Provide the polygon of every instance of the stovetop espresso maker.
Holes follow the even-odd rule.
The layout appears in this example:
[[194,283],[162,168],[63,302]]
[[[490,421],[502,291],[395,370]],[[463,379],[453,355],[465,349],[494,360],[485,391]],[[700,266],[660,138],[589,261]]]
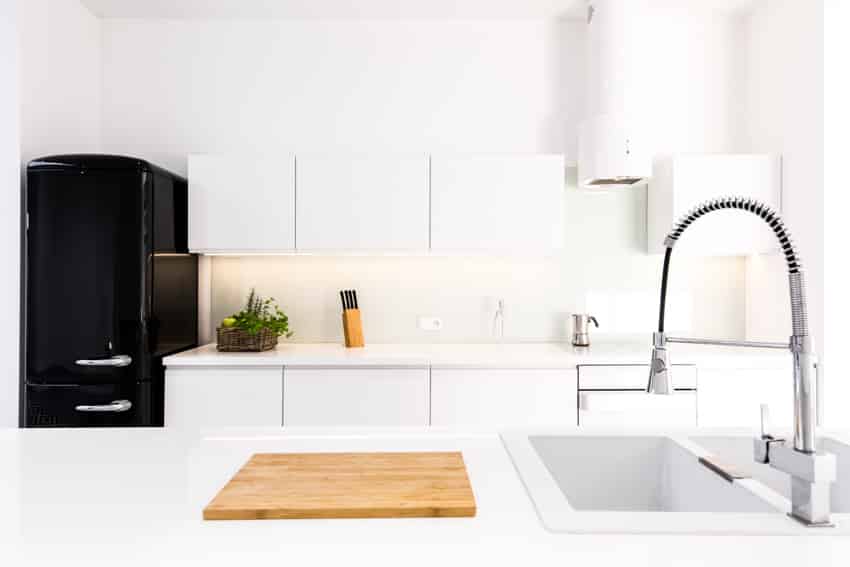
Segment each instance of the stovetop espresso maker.
[[585,314],[572,314],[572,345],[584,347],[590,345],[589,327],[591,321],[598,329],[599,325],[597,320],[594,316]]

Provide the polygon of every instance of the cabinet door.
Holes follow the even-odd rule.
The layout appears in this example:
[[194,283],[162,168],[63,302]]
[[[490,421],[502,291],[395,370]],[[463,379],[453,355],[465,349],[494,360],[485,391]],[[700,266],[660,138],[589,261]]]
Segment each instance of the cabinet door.
[[701,427],[747,427],[758,429],[760,425],[760,404],[770,405],[772,427],[778,431],[789,432],[793,426],[793,385],[790,363],[787,368],[762,369],[701,369],[698,396],[698,422]]
[[[647,384],[649,373],[649,365],[629,365],[578,365],[579,389],[583,391],[589,391],[644,390]],[[694,389],[698,387],[696,366],[674,364],[672,368],[672,381],[675,389]]]
[[428,368],[287,368],[284,373],[284,426],[427,426],[429,421],[429,385]]
[[361,156],[320,156],[299,154],[297,158],[297,247],[301,250],[407,250],[424,251],[428,249],[428,160],[426,155],[400,156],[383,155]]
[[[781,160],[779,156],[766,154],[744,154],[718,155],[705,154],[701,155],[680,155],[656,160],[648,193],[648,250],[652,253],[663,252],[663,241],[673,224],[694,207],[706,201],[720,197],[737,196],[756,199],[779,211],[781,207]],[[749,254],[770,252],[778,249],[778,242],[766,223],[751,213],[738,210],[720,210],[711,212],[689,226],[682,238],[682,245],[677,248],[677,253],[712,256]]]
[[189,249],[194,252],[237,251],[282,251],[293,250],[295,246],[295,200],[294,155],[270,157],[215,155],[191,155],[188,159],[189,193]]
[[556,370],[548,369],[431,369],[431,423],[435,426],[467,426],[485,428],[519,427],[533,425],[554,425],[577,426],[576,401],[577,390],[575,369]]
[[280,427],[282,423],[282,368],[244,368],[167,368],[165,380],[165,426],[171,428],[193,429],[227,427]]
[[579,396],[579,414],[578,419],[581,427],[673,426],[678,427],[694,427],[697,423],[697,393],[692,390],[682,390],[668,396],[659,396],[648,394],[642,391],[580,391]]
[[564,246],[564,161],[561,155],[502,156],[480,156],[433,156],[431,162],[431,246],[434,251],[530,253],[534,254],[549,253]]

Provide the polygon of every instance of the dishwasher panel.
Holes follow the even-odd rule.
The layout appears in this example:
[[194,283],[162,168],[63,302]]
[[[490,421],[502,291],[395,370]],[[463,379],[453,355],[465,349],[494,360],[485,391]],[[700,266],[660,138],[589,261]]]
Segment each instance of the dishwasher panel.
[[579,426],[660,426],[693,427],[697,425],[697,392],[692,390],[683,390],[669,396],[652,395],[639,391],[587,391],[579,393]]
[[693,427],[697,425],[697,368],[692,365],[673,365],[673,378],[676,393],[669,396],[646,394],[645,389],[647,384],[649,369],[648,365],[579,365],[578,370],[579,385],[578,398],[578,426],[628,427],[633,426]]

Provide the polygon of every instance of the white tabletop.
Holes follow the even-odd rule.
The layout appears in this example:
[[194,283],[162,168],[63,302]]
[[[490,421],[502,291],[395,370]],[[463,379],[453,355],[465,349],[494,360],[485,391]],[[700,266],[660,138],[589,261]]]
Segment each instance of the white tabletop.
[[[289,430],[206,432],[203,438],[162,429],[81,430],[0,430],[0,553],[3,565],[403,565],[604,565],[655,566],[672,564],[692,566],[845,566],[850,556],[850,538],[710,536],[640,536],[551,534],[544,530],[497,434],[474,435],[448,431],[390,430],[320,432]],[[201,509],[254,451],[370,451],[374,450],[462,450],[478,506],[477,517],[452,519],[290,520],[203,522]]]

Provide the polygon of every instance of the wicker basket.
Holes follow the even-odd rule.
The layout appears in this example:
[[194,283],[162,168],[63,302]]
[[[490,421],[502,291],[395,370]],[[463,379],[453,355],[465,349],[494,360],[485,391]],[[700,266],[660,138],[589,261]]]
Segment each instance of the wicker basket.
[[241,329],[233,328],[225,328],[219,327],[217,330],[217,350],[225,352],[259,352],[273,349],[277,344],[277,336],[271,331],[264,328],[255,334],[251,334]]

